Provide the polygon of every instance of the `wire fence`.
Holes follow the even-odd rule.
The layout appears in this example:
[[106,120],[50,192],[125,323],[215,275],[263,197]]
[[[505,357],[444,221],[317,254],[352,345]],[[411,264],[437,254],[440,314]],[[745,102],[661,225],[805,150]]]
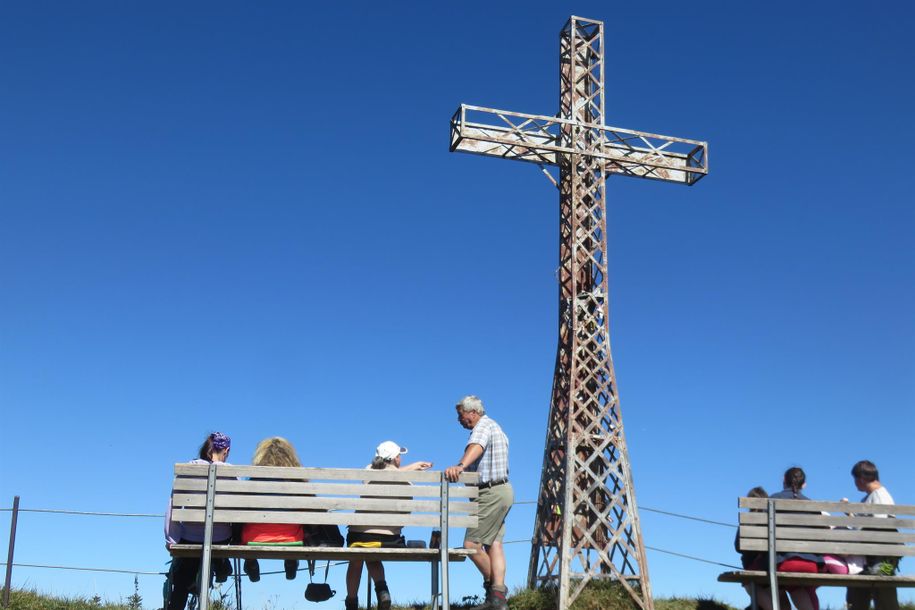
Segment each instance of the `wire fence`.
[[[70,510],[66,509],[26,508],[19,507],[17,513],[39,513],[65,515],[134,518],[153,518],[164,519],[165,513],[132,513]],[[20,563],[13,562],[12,567],[51,569],[140,575],[138,576],[167,576],[167,571],[128,570],[124,569]],[[736,529],[737,525],[733,524],[676,512],[642,506],[639,510],[691,521]],[[703,563],[735,569],[742,569],[737,566],[671,550],[645,545],[647,550]],[[532,544],[532,539],[503,541],[504,545],[523,544]],[[514,501],[514,506],[538,504],[535,500]],[[261,575],[285,574],[284,570],[262,572]],[[14,508],[0,508],[0,512],[12,512]],[[346,564],[348,562],[343,561],[330,564],[333,566]],[[7,562],[0,562],[0,566],[7,566]]]

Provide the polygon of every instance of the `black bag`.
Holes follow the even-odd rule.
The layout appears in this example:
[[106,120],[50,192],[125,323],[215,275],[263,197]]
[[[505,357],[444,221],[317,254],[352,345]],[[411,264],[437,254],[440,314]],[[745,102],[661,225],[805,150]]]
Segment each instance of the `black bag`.
[[312,583],[307,584],[304,595],[307,600],[313,602],[321,602],[329,600],[335,595],[336,591],[331,589],[327,583]]
[[329,524],[322,524],[320,525],[303,525],[305,533],[309,539],[308,546],[327,547],[344,547],[344,539],[337,525]]
[[[330,565],[330,561],[328,561],[325,570],[325,583],[318,583],[310,582],[307,586],[304,593],[306,600],[313,602],[322,602],[331,599],[336,593],[326,582]],[[315,569],[315,560],[308,560],[309,578],[311,582]]]

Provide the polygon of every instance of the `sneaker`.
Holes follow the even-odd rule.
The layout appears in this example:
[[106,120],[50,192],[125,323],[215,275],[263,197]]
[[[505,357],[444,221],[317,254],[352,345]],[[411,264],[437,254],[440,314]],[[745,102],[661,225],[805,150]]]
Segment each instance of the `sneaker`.
[[246,575],[247,574],[251,582],[258,582],[260,579],[260,575],[259,564],[257,559],[245,559],[243,568]]
[[232,575],[233,571],[231,563],[228,559],[224,558],[214,559],[213,565],[213,569],[215,576],[215,583],[225,583],[228,579],[228,577]]
[[377,610],[390,610],[392,601],[389,591],[390,590],[385,589],[381,590],[376,590],[377,602]]
[[344,601],[345,605],[345,610],[358,610],[358,597],[346,597]]
[[867,575],[890,576],[894,575],[896,568],[894,564],[885,561],[866,566],[863,573]]
[[285,576],[287,580],[292,580],[296,577],[299,566],[299,560],[285,560],[284,562]]

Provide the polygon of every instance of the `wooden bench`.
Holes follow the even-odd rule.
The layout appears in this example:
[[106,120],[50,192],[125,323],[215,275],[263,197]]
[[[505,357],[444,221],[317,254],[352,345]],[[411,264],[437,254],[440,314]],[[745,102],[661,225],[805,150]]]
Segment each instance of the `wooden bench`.
[[[201,574],[210,574],[211,557],[274,559],[394,561],[429,562],[432,569],[431,603],[437,608],[441,580],[441,608],[449,610],[449,561],[464,561],[475,551],[449,547],[448,527],[476,527],[479,476],[475,473],[462,474],[458,485],[448,483],[441,472],[410,472],[387,470],[268,467],[264,466],[234,466],[223,464],[175,464],[172,492],[172,520],[205,525],[205,538],[203,544],[173,544],[168,548],[173,557],[201,556]],[[213,523],[274,523],[397,526],[441,528],[441,548],[356,548],[300,546],[268,546],[212,543]],[[202,579],[199,610],[207,610],[210,579]]]
[[[747,510],[739,513],[738,547],[741,552],[754,551],[767,553],[769,570],[747,570],[726,572],[719,575],[718,581],[750,584],[754,610],[756,610],[756,585],[769,585],[772,598],[772,607],[778,609],[778,586],[903,587],[915,587],[915,577],[900,575],[889,576],[860,574],[848,575],[822,573],[817,574],[776,572],[776,553],[798,552],[842,556],[858,555],[888,557],[915,556],[915,506],[825,502],[762,498],[739,498],[739,507]],[[874,514],[894,515],[885,519]]]

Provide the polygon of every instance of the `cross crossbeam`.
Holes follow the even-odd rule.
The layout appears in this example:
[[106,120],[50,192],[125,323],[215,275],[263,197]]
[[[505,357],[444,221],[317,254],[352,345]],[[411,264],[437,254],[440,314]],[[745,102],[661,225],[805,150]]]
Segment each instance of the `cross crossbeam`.
[[450,151],[465,152],[541,164],[559,166],[559,155],[579,155],[592,157],[602,162],[605,172],[692,185],[708,173],[708,158],[707,143],[699,141],[589,123],[584,123],[562,118],[521,113],[462,104],[452,117]]

